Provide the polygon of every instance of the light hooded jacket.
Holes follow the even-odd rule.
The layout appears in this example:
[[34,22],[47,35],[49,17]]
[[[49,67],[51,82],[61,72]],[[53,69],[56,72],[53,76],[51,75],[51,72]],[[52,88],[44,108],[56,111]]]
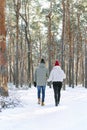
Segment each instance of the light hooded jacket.
[[37,86],[46,86],[46,82],[48,77],[49,77],[49,73],[47,68],[46,68],[44,63],[40,63],[39,67],[35,70],[35,75],[34,80],[37,84]]
[[66,78],[66,74],[64,72],[61,68],[60,66],[54,66],[51,72],[48,80],[46,81],[51,82],[49,81],[55,82],[59,81],[62,82],[64,78],[65,79]]

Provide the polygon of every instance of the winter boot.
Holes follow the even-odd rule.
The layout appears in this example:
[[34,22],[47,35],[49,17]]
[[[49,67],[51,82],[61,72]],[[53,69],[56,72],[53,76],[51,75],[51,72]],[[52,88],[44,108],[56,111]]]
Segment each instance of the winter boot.
[[40,98],[38,98],[38,104],[40,104]]
[[55,106],[58,106],[58,103],[55,103]]
[[43,101],[41,104],[41,106],[44,106],[45,105]]
[[58,106],[59,103],[57,99],[55,99],[55,106]]

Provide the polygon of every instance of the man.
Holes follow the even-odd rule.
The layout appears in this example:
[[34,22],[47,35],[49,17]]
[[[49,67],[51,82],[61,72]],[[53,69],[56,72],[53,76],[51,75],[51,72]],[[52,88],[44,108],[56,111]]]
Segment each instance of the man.
[[[34,78],[34,86],[37,86],[37,90],[38,104],[40,104],[40,102],[43,107],[44,105],[45,96],[46,82],[49,75],[48,70],[45,66],[45,62],[44,59],[41,59],[40,65],[36,68]],[[42,93],[42,98],[41,96]]]

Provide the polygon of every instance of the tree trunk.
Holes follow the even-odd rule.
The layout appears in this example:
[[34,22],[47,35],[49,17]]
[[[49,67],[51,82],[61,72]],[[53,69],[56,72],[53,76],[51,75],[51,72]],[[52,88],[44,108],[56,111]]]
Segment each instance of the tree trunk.
[[49,64],[49,73],[51,71],[52,67],[52,58],[51,54],[52,48],[52,42],[51,29],[51,22],[52,8],[52,0],[51,0],[50,5],[50,9],[49,14],[45,17],[48,18],[48,50]]
[[87,47],[86,45],[85,57],[85,88],[87,88]]
[[19,56],[18,53],[19,50],[18,50],[19,36],[19,15],[20,5],[20,1],[16,1],[14,0],[14,6],[15,4],[14,8],[15,6],[16,19],[16,58],[15,56],[16,60],[15,71],[15,84],[18,89],[19,83],[19,69],[18,64],[19,66],[19,62],[18,59],[19,61],[18,56]]
[[86,33],[85,34],[85,88],[87,88],[87,44]]
[[66,9],[67,13],[66,11],[67,15],[66,13],[66,23],[67,37],[67,42],[69,46],[69,85],[71,88],[72,82],[72,48],[71,50],[72,46],[71,35],[71,21],[70,17],[71,19],[70,14],[71,16],[70,11],[70,2],[71,1],[67,0],[66,5],[67,6]]
[[0,3],[0,95],[4,96],[8,96],[8,92],[7,81],[8,77],[7,76],[7,65],[6,50],[6,38],[5,23],[5,11],[4,13],[5,5],[5,0],[1,0]]

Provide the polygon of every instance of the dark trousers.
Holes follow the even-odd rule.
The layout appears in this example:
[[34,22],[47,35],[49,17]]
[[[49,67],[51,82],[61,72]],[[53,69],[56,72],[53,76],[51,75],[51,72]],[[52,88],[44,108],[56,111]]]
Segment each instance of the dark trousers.
[[54,93],[55,105],[57,106],[59,104],[60,100],[61,93],[60,93],[62,86],[62,82],[53,82],[53,87]]

